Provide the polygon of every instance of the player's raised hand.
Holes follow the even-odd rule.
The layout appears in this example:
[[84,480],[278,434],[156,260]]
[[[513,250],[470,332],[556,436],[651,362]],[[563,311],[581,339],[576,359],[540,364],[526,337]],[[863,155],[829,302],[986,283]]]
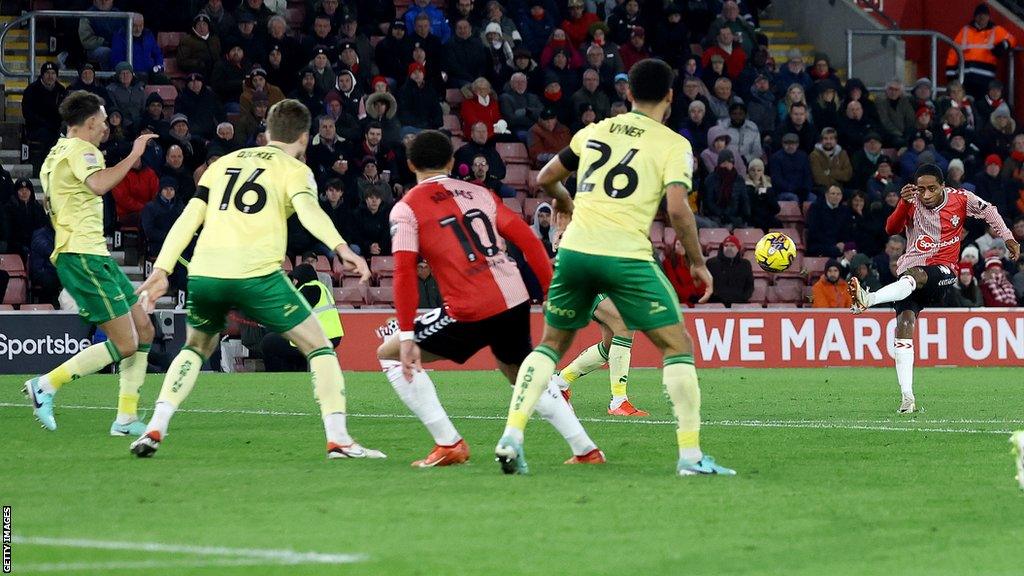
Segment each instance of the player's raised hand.
[[422,372],[421,357],[421,352],[419,346],[412,340],[405,340],[400,343],[400,359],[403,375],[408,382],[412,382],[415,372]]
[[697,280],[701,282],[705,285],[705,291],[702,297],[698,301],[698,303],[707,303],[713,292],[713,278],[705,263],[700,265],[691,267],[691,275]]
[[131,154],[136,157],[141,157],[145,151],[146,147],[151,140],[158,138],[158,134],[142,134],[135,139],[133,143]]
[[1020,243],[1014,239],[1006,240],[1006,245],[1009,252],[1009,258],[1011,261],[1015,261],[1019,258],[1020,254]]
[[346,269],[357,272],[360,276],[360,282],[364,284],[368,283],[371,273],[365,259],[360,256],[351,250],[347,244],[341,244],[336,248],[336,252],[341,259]]
[[148,313],[154,309],[156,301],[166,294],[169,285],[167,272],[156,267],[145,282],[136,289],[135,293],[140,297],[139,301],[144,311]]
[[918,195],[918,187],[914,184],[905,184],[900,191],[900,195],[902,200],[908,202],[913,202],[914,198]]

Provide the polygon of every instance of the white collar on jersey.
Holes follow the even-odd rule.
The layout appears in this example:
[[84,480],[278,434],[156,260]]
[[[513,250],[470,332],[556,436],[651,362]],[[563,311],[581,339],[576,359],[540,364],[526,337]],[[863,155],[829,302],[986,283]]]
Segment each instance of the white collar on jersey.
[[449,175],[440,174],[438,175],[432,176],[423,180],[417,183],[421,184],[424,183],[437,181],[449,178]]

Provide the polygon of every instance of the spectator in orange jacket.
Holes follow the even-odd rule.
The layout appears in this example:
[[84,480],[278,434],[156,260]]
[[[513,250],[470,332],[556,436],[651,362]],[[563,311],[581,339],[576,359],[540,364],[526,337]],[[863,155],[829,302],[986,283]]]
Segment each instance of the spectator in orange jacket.
[[665,257],[662,263],[663,269],[674,289],[680,303],[692,308],[697,301],[703,296],[705,289],[703,284],[699,280],[695,281],[691,275],[689,263],[686,257],[685,248],[677,238],[673,247],[666,250]]
[[853,304],[847,289],[847,283],[842,277],[840,264],[835,260],[829,260],[825,267],[825,272],[812,287],[812,307],[817,308],[848,308]]
[[534,166],[538,168],[545,164],[562,150],[569,145],[572,135],[567,127],[559,122],[557,118],[557,112],[551,108],[545,108],[541,113],[538,121],[531,127],[528,138],[529,148],[529,155]]
[[142,165],[141,158],[138,158],[122,181],[112,189],[112,192],[116,207],[117,219],[122,226],[138,226],[143,207],[155,198],[158,191],[158,178],[154,170]]
[[[978,100],[984,97],[990,81],[994,80],[1001,61],[1005,59],[1018,42],[1005,28],[992,23],[989,7],[982,2],[975,9],[972,22],[964,26],[956,37],[954,42],[962,49],[964,61],[964,77],[963,86],[968,94]],[[957,61],[957,53],[950,48],[946,63],[948,68],[947,75],[952,78],[958,74]]]

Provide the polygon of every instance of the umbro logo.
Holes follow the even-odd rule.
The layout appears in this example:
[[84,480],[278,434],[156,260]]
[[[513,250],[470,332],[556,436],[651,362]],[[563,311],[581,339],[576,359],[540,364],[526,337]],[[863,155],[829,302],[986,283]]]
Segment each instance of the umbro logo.
[[283,306],[284,315],[287,316],[291,314],[297,310],[299,306],[292,304],[287,304]]
[[657,314],[668,310],[668,308],[658,302],[651,302],[651,308],[649,312],[649,315]]

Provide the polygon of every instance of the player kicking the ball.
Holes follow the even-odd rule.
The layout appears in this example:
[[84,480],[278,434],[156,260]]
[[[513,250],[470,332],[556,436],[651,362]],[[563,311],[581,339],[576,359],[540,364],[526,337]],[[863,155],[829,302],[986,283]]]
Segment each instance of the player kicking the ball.
[[59,106],[60,117],[68,125],[67,136],[58,140],[43,163],[39,176],[44,191],[47,209],[55,230],[54,248],[51,258],[62,284],[75,301],[84,320],[100,327],[110,339],[86,348],[50,372],[26,381],[24,391],[32,402],[34,415],[44,428],[53,431],[58,427],[53,414],[53,397],[62,386],[78,378],[95,373],[113,363],[119,363],[120,370],[117,415],[109,430],[112,436],[136,436],[146,428],[137,416],[139,393],[145,377],[149,352],[154,333],[152,323],[133,292],[132,285],[108,252],[103,232],[103,196],[121,181],[155,135],[143,135],[136,139],[128,156],[115,166],[105,167],[103,154],[97,148],[108,131],[102,98],[81,90],[70,94]]
[[172,415],[193,389],[202,364],[218,344],[228,311],[234,307],[291,341],[307,357],[326,434],[328,458],[384,458],[384,453],[359,446],[347,432],[344,381],[335,353],[309,305],[280,269],[285,256],[287,219],[294,211],[305,228],[337,253],[343,262],[366,280],[370,273],[364,260],[352,252],[318,204],[316,184],[312,172],[301,160],[308,144],[309,110],[296,100],[284,100],[272,106],[267,117],[268,146],[243,149],[221,157],[203,174],[195,194],[168,234],[151,275],[138,290],[152,303],[167,291],[169,273],[197,230],[202,227],[189,268],[187,342],[170,366],[146,432],[131,445],[131,452],[139,457],[151,457],[165,438]]
[[608,364],[612,398],[608,408],[608,414],[616,416],[643,417],[648,416],[648,412],[636,408],[628,398],[627,391],[633,336],[633,332],[627,328],[621,316],[609,298],[602,294],[597,297],[591,317],[599,326],[602,336],[601,341],[583,351],[564,368],[553,376],[553,380],[568,401],[571,396],[571,385],[580,378]]
[[[400,398],[423,423],[434,438],[435,448],[423,459],[412,463],[421,468],[459,464],[469,460],[469,449],[440,404],[431,378],[422,370],[421,363],[444,358],[462,364],[485,346],[491,348],[500,369],[512,383],[520,365],[531,351],[529,295],[515,263],[500,247],[502,237],[520,249],[546,292],[552,278],[551,266],[545,250],[528,225],[485,188],[449,177],[453,162],[452,142],[440,132],[428,130],[419,133],[408,147],[408,162],[419,182],[393,207],[390,217],[395,266],[394,293],[399,332],[377,350],[382,369]],[[569,443],[574,455],[566,463],[604,463],[604,458],[556,387],[549,383],[537,409]],[[445,305],[416,318],[418,298],[416,268],[419,255],[427,261],[436,276]]]
[[[695,220],[686,199],[691,183],[693,156],[689,141],[660,123],[672,101],[673,70],[662,60],[646,59],[635,64],[629,74],[629,95],[634,111],[590,125],[575,134],[569,146],[548,162],[538,175],[538,183],[556,200],[554,209],[561,218],[571,218],[560,244],[554,276],[545,307],[545,329],[542,343],[529,354],[519,371],[505,430],[496,447],[495,454],[504,473],[526,473],[528,469],[523,450],[524,429],[538,399],[544,393],[558,361],[573,339],[575,332],[589,322],[589,312],[598,293],[606,293],[621,314],[627,328],[644,331],[664,356],[663,380],[677,420],[678,475],[736,474],[702,452],[699,443],[700,415],[700,392],[692,354],[692,343],[683,326],[675,292],[655,262],[648,233],[662,197],[667,195],[667,209],[672,225],[686,249],[694,277],[706,284],[705,302],[711,295],[712,281],[699,246]],[[575,172],[579,173],[575,203],[561,182]]]
[[902,398],[898,413],[914,413],[917,408],[913,389],[914,337],[917,317],[926,306],[944,306],[949,289],[955,284],[963,228],[967,217],[985,220],[1006,243],[1012,261],[1017,259],[1020,247],[994,206],[969,191],[945,186],[942,170],[934,164],[924,164],[916,171],[915,183],[904,186],[901,191],[901,201],[885,223],[888,235],[906,234],[908,241],[906,251],[897,264],[898,280],[872,293],[862,288],[854,275],[848,285],[853,304],[853,313],[858,314],[871,306],[893,302],[897,316],[895,347],[895,365]]

